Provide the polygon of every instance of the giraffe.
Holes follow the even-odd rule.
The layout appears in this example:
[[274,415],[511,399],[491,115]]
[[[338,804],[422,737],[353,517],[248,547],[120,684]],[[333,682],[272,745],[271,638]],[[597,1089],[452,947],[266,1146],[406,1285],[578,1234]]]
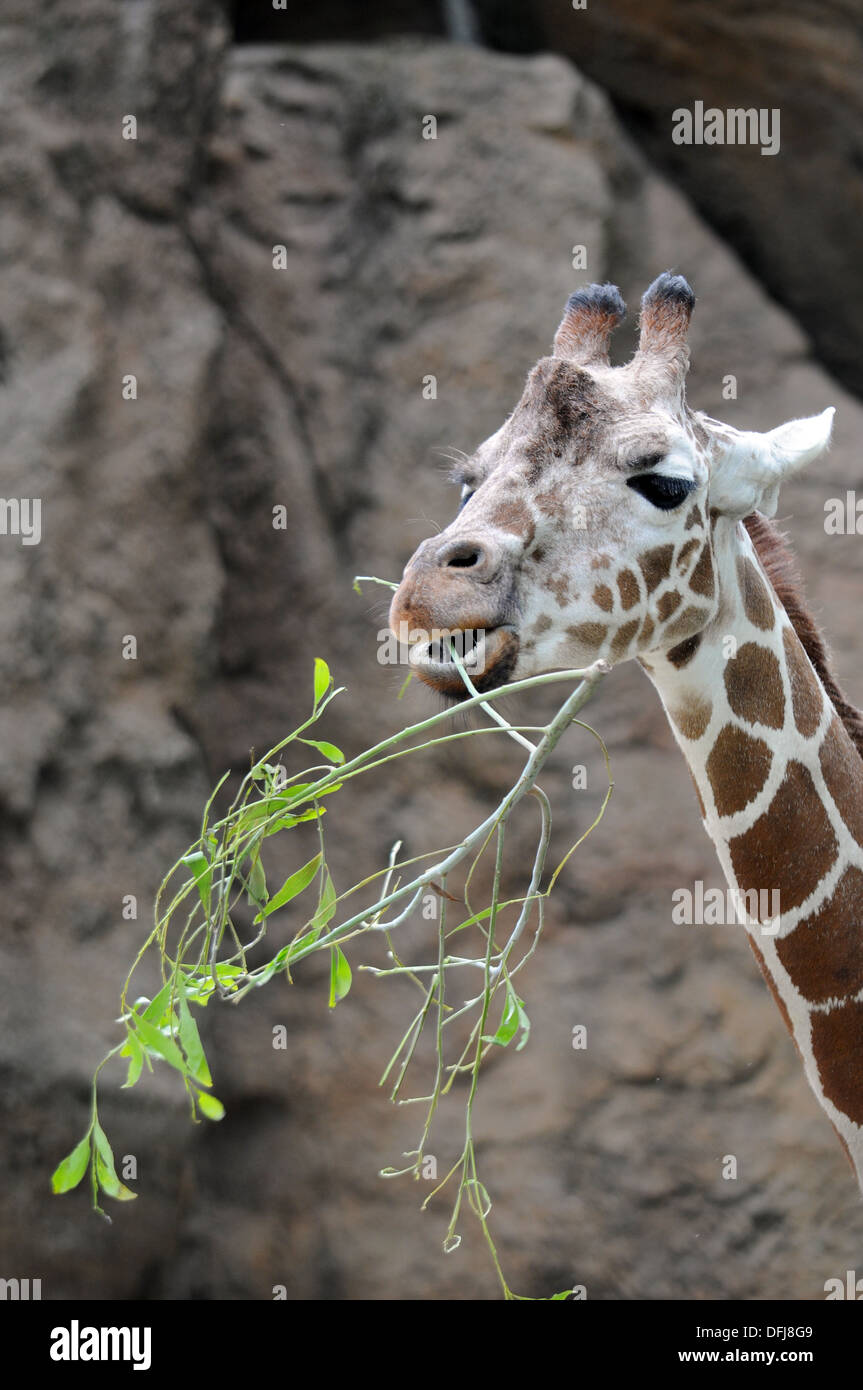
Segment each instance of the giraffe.
[[[450,698],[465,694],[458,672],[429,634],[481,632],[474,683],[482,690],[552,669],[635,659],[655,686],[691,773],[701,815],[730,887],[753,907],[745,919],[750,943],[800,1055],[808,1081],[832,1123],[863,1189],[863,716],[847,702],[831,672],[825,647],[801,596],[793,559],[773,521],[781,482],[818,456],[830,441],[833,409],[761,433],[737,430],[689,408],[684,395],[693,294],[684,277],[665,271],[643,295],[637,351],[625,366],[609,365],[609,336],[627,311],[616,286],[594,284],[571,295],[548,357],[535,364],[518,405],[503,425],[457,468],[462,504],[453,522],[417,548],[393,597],[389,620],[394,633],[411,633],[410,662],[420,678]],[[759,905],[779,893],[780,913],[774,921]]]

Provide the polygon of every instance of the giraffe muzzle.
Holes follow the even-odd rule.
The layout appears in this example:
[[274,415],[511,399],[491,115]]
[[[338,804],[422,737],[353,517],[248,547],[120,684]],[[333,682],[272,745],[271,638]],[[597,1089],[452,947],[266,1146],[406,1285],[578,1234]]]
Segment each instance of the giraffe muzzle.
[[408,659],[412,669],[422,680],[441,693],[454,697],[464,697],[469,693],[453,656],[454,651],[470,679],[479,691],[484,692],[507,682],[516,664],[519,642],[516,632],[510,627],[500,626],[492,629],[460,629],[434,632],[429,640],[414,641],[410,647]]
[[503,545],[493,537],[445,533],[423,542],[407,565],[400,586],[394,595],[389,616],[390,627],[401,643],[408,643],[410,667],[423,681],[445,695],[464,698],[468,693],[452,652],[459,658],[472,682],[482,692],[507,682],[515,666],[519,648],[516,620],[519,611],[514,590],[515,570]]

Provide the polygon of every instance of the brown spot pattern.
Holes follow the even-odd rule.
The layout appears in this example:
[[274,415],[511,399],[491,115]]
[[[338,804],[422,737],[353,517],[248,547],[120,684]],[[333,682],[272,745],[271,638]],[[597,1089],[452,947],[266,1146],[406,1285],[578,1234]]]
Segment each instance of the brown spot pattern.
[[745,808],[763,788],[768,778],[772,760],[771,750],[762,739],[755,738],[729,723],[723,727],[707,759],[706,770],[713,792],[717,811],[720,816],[728,816]]
[[757,570],[748,557],[738,555],[737,562],[738,577],[745,613],[753,625],[764,631],[770,630],[774,624],[774,610],[765,584]]
[[858,750],[863,757],[863,712],[854,708],[844,696],[833,674],[823,640],[803,598],[793,557],[776,525],[759,513],[753,513],[744,519],[744,525],[756,548],[759,560],[764,569],[780,604],[784,607],[825,691]]
[[694,550],[698,549],[699,543],[698,538],[693,537],[684,544],[677,558],[677,568],[679,573],[683,574],[686,570],[689,559]]
[[533,633],[538,636],[549,630],[553,626],[552,619],[547,615],[544,614],[539,616],[533,625]]
[[667,659],[677,668],[681,669],[693,658],[701,643],[701,634],[697,633],[678,644],[666,652]]
[[736,715],[748,722],[758,722],[777,729],[783,727],[785,715],[785,701],[779,662],[774,653],[754,642],[747,642],[740,647],[736,657],[728,660],[725,670],[725,686],[731,708]]
[[570,442],[575,438],[588,444],[605,413],[590,376],[572,364],[556,360],[541,360],[530,372],[522,398],[513,417],[539,418],[540,435],[553,446]]
[[644,577],[648,593],[652,592],[668,576],[674,549],[674,545],[669,544],[655,547],[640,556],[638,561]]
[[591,561],[591,569],[606,569],[610,567],[611,562],[610,558],[607,554],[603,553],[593,557]]
[[522,500],[510,499],[496,506],[489,514],[488,519],[489,524],[499,529],[523,538],[526,545],[531,545],[535,535],[535,526],[530,511]]
[[770,805],[749,830],[730,840],[729,850],[736,881],[743,889],[780,889],[781,911],[786,912],[799,906],[814,890],[835,861],[838,845],[823,804],[818,796],[808,768],[793,759],[788,765],[785,776]]
[[809,1002],[822,1003],[832,998],[842,999],[863,989],[863,916],[860,911],[863,900],[863,872],[852,865],[842,876],[829,900],[813,914],[801,921],[791,933],[777,941],[777,951],[780,959],[802,996]]
[[525,448],[526,467],[524,473],[525,480],[530,488],[534,488],[541,478],[547,464],[552,456],[543,441],[530,441]]
[[577,625],[568,627],[566,633],[576,641],[594,647],[599,647],[604,640],[608,630],[604,624],[592,622],[586,622]]
[[858,845],[863,846],[863,763],[840,719],[834,716],[822,744],[819,756],[823,776],[828,789],[845,824]]
[[611,657],[616,660],[624,654],[637,633],[639,625],[638,620],[633,620],[621,626],[613,638],[611,646]]
[[611,612],[613,608],[613,592],[605,585],[597,585],[594,590],[592,595],[594,603],[605,612]]
[[654,632],[654,623],[649,615],[645,617],[641,635],[641,641],[644,646],[649,645],[653,638]]
[[660,621],[665,622],[677,609],[682,601],[680,594],[675,591],[669,591],[660,598],[657,603],[657,611]]
[[702,596],[707,597],[712,597],[715,589],[713,563],[710,545],[705,544],[690,577],[689,583],[692,590]]
[[631,570],[625,569],[618,574],[617,581],[622,605],[625,611],[631,608],[639,601],[640,591],[637,578]]
[[551,488],[544,491],[535,493],[533,499],[536,505],[543,514],[551,519],[563,520],[565,513],[564,503],[559,489]]
[[857,1125],[863,1124],[863,1089],[860,1084],[863,1053],[863,1002],[848,1001],[828,1012],[811,1014],[813,1050],[825,1096]]
[[805,737],[811,737],[819,726],[823,705],[823,699],[819,685],[801,644],[792,628],[787,628],[782,632],[791,691],[794,718],[798,731]]
[[688,530],[699,523],[704,524],[704,517],[698,505],[699,504],[695,504],[690,511],[686,519],[684,530]]
[[696,630],[703,626],[709,616],[708,611],[699,607],[689,606],[670,624],[665,633],[665,638],[674,641],[692,634]]
[[671,718],[684,737],[691,740],[695,740],[701,737],[709,724],[712,712],[712,705],[711,701],[693,694],[679,706],[671,710]]
[[542,582],[542,587],[552,593],[561,609],[566,606],[570,598],[570,578],[565,572],[555,576],[549,576]]

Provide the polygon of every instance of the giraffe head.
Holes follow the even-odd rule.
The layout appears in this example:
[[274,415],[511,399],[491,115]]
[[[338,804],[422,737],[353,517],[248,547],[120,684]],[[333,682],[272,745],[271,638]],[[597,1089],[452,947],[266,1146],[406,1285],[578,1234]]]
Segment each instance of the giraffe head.
[[668,272],[660,276],[643,296],[638,349],[625,367],[609,366],[608,340],[626,310],[616,286],[595,284],[570,296],[551,351],[530,372],[522,398],[504,424],[458,469],[462,506],[446,530],[421,544],[406,567],[389,615],[393,632],[411,642],[410,662],[423,681],[453,696],[464,691],[442,635],[479,633],[483,636],[467,665],[480,690],[555,668],[584,666],[602,656],[615,663],[688,644],[717,614],[721,601],[716,573],[713,532],[720,517],[736,522],[755,510],[774,515],[780,482],[816,456],[828,442],[833,412],[790,422],[766,433],[741,432],[688,409],[683,388],[689,359],[686,336],[694,298],[686,279]]

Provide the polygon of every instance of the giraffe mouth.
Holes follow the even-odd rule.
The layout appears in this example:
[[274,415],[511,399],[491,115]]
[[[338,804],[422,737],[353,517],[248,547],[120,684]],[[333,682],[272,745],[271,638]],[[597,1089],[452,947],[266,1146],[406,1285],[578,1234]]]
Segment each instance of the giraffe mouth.
[[469,694],[452,654],[452,645],[475,688],[482,693],[507,683],[515,667],[519,649],[519,635],[510,627],[502,625],[491,629],[454,630],[430,640],[417,643],[410,648],[408,658],[412,669],[424,682],[445,695],[458,699],[468,698]]

